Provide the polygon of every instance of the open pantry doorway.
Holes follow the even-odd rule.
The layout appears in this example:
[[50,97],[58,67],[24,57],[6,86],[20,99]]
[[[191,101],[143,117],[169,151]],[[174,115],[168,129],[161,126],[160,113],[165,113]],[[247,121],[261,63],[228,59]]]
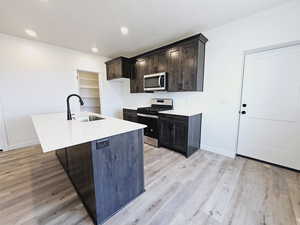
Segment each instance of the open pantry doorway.
[[79,70],[77,72],[77,76],[79,87],[79,94],[82,98],[84,102],[84,106],[81,106],[80,111],[84,112],[88,112],[101,113],[100,96],[99,75],[99,73]]

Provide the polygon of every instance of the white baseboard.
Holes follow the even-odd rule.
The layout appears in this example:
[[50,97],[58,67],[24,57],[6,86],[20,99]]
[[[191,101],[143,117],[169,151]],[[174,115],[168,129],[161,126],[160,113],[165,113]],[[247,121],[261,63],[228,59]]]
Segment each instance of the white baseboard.
[[231,158],[235,158],[236,156],[235,152],[230,151],[227,149],[220,148],[218,147],[208,146],[210,145],[205,145],[201,144],[201,149],[212,152],[214,153],[223,155]]
[[15,149],[27,147],[39,144],[39,143],[38,139],[33,139],[31,140],[30,140],[20,143],[12,145],[10,145],[4,148],[4,151],[15,150]]

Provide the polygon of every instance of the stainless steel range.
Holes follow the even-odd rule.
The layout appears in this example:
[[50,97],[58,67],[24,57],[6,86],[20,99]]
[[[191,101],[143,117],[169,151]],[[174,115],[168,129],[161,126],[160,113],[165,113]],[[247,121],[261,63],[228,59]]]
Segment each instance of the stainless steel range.
[[147,125],[147,128],[144,129],[144,133],[145,137],[144,139],[145,143],[156,146],[158,146],[159,126],[159,112],[167,110],[172,110],[173,108],[173,100],[171,99],[153,98],[151,101],[151,107],[146,107],[138,108],[137,110],[138,122]]

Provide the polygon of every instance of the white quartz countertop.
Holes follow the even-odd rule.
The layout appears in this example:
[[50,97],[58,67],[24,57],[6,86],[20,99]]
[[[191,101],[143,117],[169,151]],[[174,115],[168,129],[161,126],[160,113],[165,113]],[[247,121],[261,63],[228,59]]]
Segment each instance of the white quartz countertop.
[[128,107],[122,107],[125,109],[136,110],[138,110],[136,109],[140,107],[130,106],[126,106]]
[[182,116],[192,116],[203,113],[198,111],[194,111],[184,110],[186,111],[180,110],[168,110],[166,111],[161,111],[158,113],[163,114],[177,115]]
[[136,110],[139,108],[145,107],[149,107],[149,104],[148,106],[146,105],[143,106],[143,105],[139,106],[126,106],[122,107],[125,109]]
[[66,120],[67,114],[65,113],[56,113],[54,114],[49,114],[33,115],[32,119],[34,126],[42,147],[43,152],[47,152],[64,148],[100,139],[105,138],[123,133],[145,128],[145,125],[122,120],[101,115],[92,113],[93,116],[94,114],[105,119],[100,120],[85,122],[79,121],[83,118],[88,117],[91,113],[81,113],[75,116],[77,118],[74,120]]

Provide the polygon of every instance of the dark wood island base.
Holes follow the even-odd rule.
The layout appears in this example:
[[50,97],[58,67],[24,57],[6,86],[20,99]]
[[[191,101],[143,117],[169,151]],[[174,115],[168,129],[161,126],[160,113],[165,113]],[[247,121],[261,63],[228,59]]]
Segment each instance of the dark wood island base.
[[137,130],[82,144],[55,151],[58,158],[69,177],[84,205],[96,225],[102,224],[126,205],[138,196],[144,192],[144,184],[143,133],[143,129]]

